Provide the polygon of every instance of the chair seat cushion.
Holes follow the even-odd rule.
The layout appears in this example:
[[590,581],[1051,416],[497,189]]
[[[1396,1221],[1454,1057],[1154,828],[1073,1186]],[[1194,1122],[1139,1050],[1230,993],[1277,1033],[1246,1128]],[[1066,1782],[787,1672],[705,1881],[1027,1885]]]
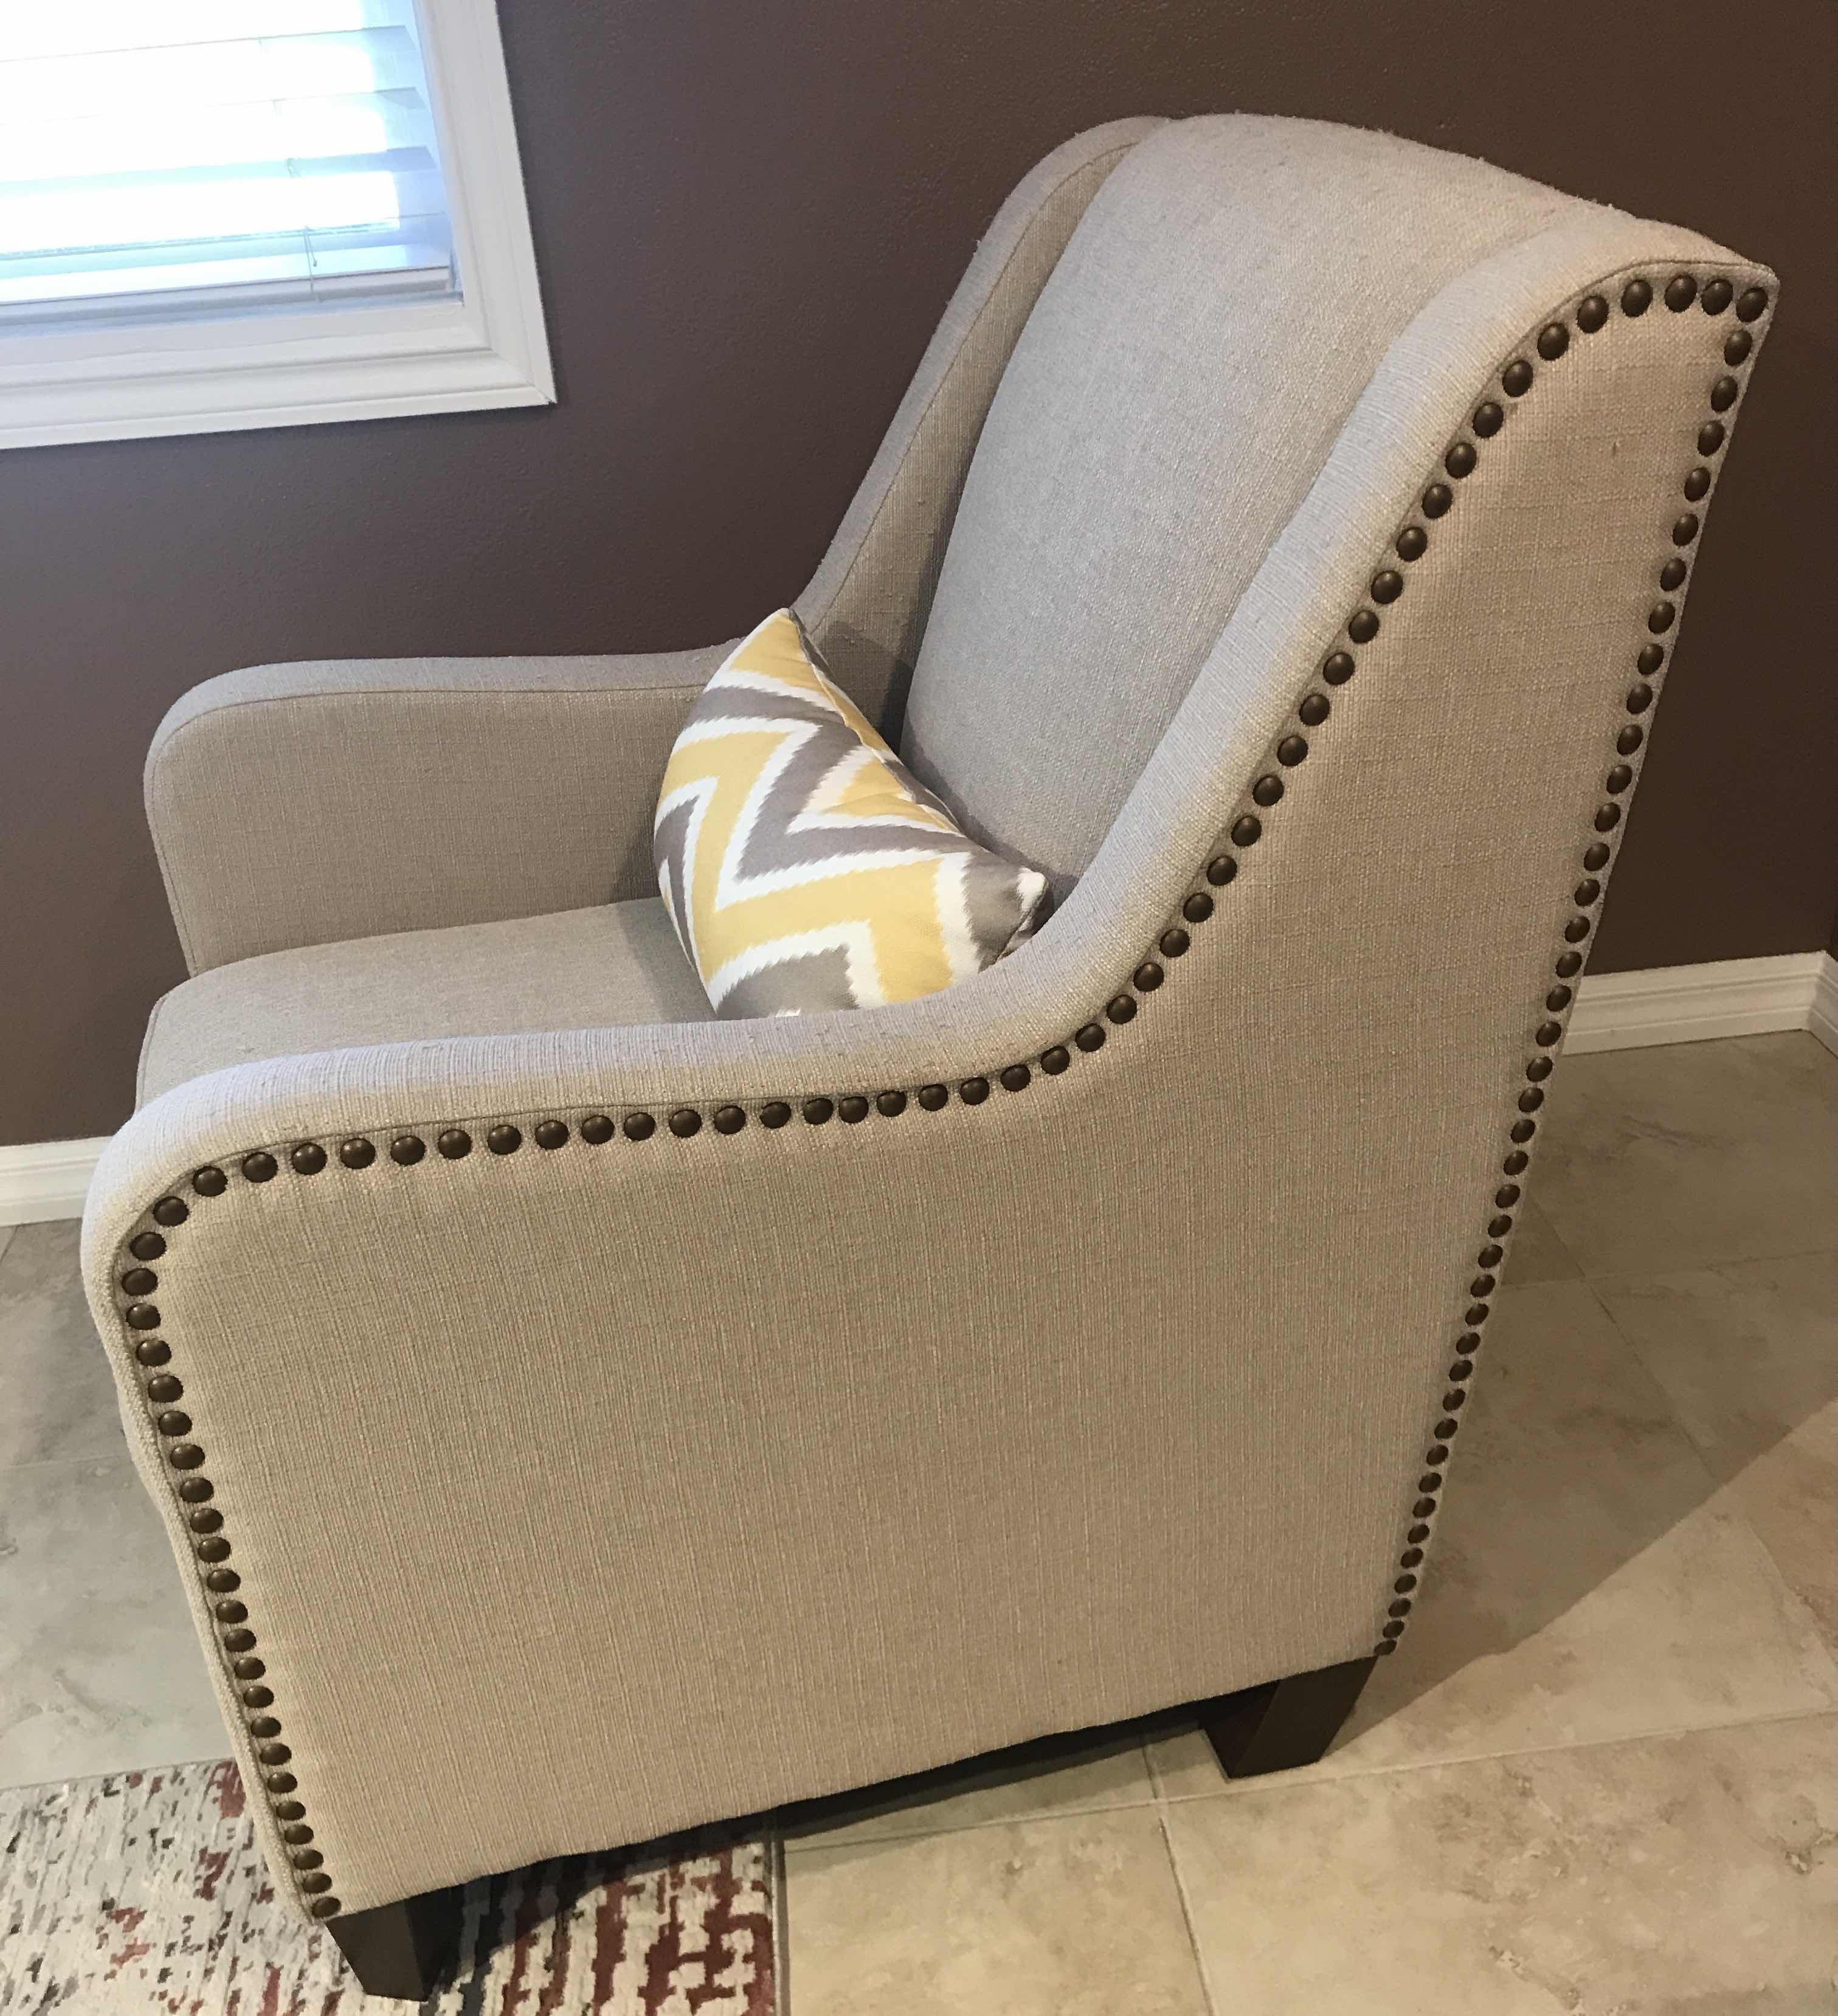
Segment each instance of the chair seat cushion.
[[713,1013],[660,901],[648,898],[528,918],[396,934],[273,952],[215,968],[183,983],[157,1003],[142,1050],[139,1098],[142,1104],[182,1081],[223,1067],[267,1057],[407,1040],[644,1023],[709,1021]]
[[661,892],[717,1013],[726,1018],[880,1006],[933,993],[982,970],[1029,936],[1045,913],[1046,878],[993,854],[963,833],[943,804],[914,779],[859,710],[829,679],[795,614],[782,609],[744,638],[703,688],[677,738],[660,788],[654,848]]

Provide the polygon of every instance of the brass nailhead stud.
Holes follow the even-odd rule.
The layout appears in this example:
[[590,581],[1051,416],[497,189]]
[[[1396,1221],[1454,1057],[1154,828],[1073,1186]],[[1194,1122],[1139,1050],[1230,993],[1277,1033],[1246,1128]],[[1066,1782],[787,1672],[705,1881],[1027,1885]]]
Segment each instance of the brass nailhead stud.
[[1459,481],[1472,473],[1477,463],[1477,452],[1471,443],[1458,441],[1452,445],[1445,455],[1443,465],[1448,474]]
[[876,1111],[884,1117],[891,1118],[900,1116],[906,1110],[907,1099],[905,1092],[896,1089],[887,1089],[877,1094],[874,1102]]
[[1147,993],[1154,992],[1161,985],[1164,977],[1162,969],[1153,962],[1145,962],[1137,968],[1132,976],[1133,983],[1139,992]]
[[268,1715],[259,1715],[252,1718],[248,1724],[250,1734],[258,1739],[266,1740],[279,1736],[281,1733],[282,1725],[276,1718]]
[[1284,738],[1279,743],[1276,752],[1278,761],[1286,767],[1295,767],[1305,760],[1309,752],[1309,745],[1305,738],[1296,734]]
[[1567,349],[1570,338],[1567,326],[1561,322],[1553,322],[1545,326],[1539,333],[1536,345],[1540,356],[1548,362],[1552,362],[1561,357]]
[[1394,569],[1385,569],[1376,574],[1369,584],[1369,592],[1374,601],[1383,606],[1396,601],[1403,592],[1404,585],[1403,575]]
[[304,1892],[314,1894],[328,1889],[330,1879],[321,1871],[303,1875],[299,1880],[299,1887]]
[[1534,1042],[1541,1046],[1549,1047],[1555,1045],[1561,1040],[1563,1031],[1561,1024],[1554,1021],[1548,1021],[1541,1024],[1534,1032]]
[[788,1124],[792,1117],[792,1109],[787,1102],[777,1100],[769,1102],[762,1107],[760,1116],[762,1124],[770,1129],[778,1129]]
[[179,1197],[168,1195],[157,1201],[153,1208],[151,1215],[158,1223],[170,1229],[185,1222],[189,1216],[189,1208]]
[[1638,278],[1630,281],[1623,290],[1620,302],[1624,313],[1631,317],[1638,317],[1644,313],[1651,304],[1652,291],[1650,283],[1645,279]]
[[274,1157],[265,1151],[256,1151],[243,1157],[240,1166],[246,1179],[254,1183],[264,1183],[272,1179],[277,1173],[278,1165]]
[[337,1914],[341,1908],[340,1901],[336,1896],[324,1895],[315,1899],[309,1906],[310,1914],[316,1920],[329,1920]]
[[158,1287],[158,1276],[150,1269],[142,1265],[127,1270],[121,1277],[120,1285],[124,1293],[135,1298],[150,1295]]
[[1403,1618],[1409,1614],[1411,1606],[1408,1598],[1400,1597],[1389,1604],[1389,1613],[1394,1618]]
[[1090,1023],[1081,1027],[1076,1033],[1074,1041],[1080,1050],[1088,1053],[1094,1052],[1101,1048],[1106,1039],[1106,1033],[1101,1024]]
[[1610,769],[1605,780],[1606,788],[1612,794],[1624,793],[1634,780],[1631,767],[1625,764],[1617,764]]
[[189,1415],[178,1409],[168,1409],[160,1413],[156,1418],[155,1424],[158,1432],[164,1436],[171,1438],[182,1438],[191,1432],[193,1424]]
[[1407,563],[1414,562],[1422,556],[1428,545],[1427,534],[1419,527],[1410,524],[1400,531],[1395,542],[1395,549],[1400,557]]
[[492,1154],[502,1157],[515,1153],[521,1147],[523,1137],[520,1129],[508,1123],[499,1123],[489,1129],[486,1138],[486,1147]]
[[1488,438],[1497,433],[1503,424],[1504,412],[1497,402],[1490,400],[1482,402],[1472,416],[1471,422],[1474,432],[1483,438]]
[[240,1587],[240,1575],[233,1570],[219,1568],[211,1570],[204,1578],[207,1587],[216,1593],[228,1593]]
[[267,1774],[265,1784],[271,1792],[280,1793],[291,1792],[297,1789],[297,1782],[294,1774],[284,1770],[276,1770]]
[[135,1346],[135,1357],[143,1366],[155,1366],[168,1362],[171,1355],[170,1348],[162,1339],[146,1339]]
[[160,1319],[160,1313],[157,1305],[144,1302],[137,1302],[129,1305],[125,1312],[125,1321],[130,1328],[138,1330],[149,1330],[158,1327]]
[[164,1404],[177,1401],[182,1396],[182,1384],[175,1376],[160,1373],[148,1381],[146,1390],[149,1399],[156,1403]]
[[1627,712],[1636,715],[1642,713],[1651,705],[1653,697],[1653,688],[1642,682],[1631,689],[1626,698],[1625,704]]
[[671,1111],[668,1123],[671,1134],[679,1139],[692,1138],[699,1130],[701,1125],[701,1115],[697,1109],[681,1107]]
[[201,1466],[204,1460],[204,1453],[201,1448],[193,1444],[179,1442],[168,1450],[168,1459],[172,1467],[182,1471],[194,1469]]
[[608,1115],[596,1112],[585,1116],[579,1124],[579,1132],[582,1139],[590,1145],[604,1145],[612,1139],[616,1130],[614,1123]]
[[1182,915],[1190,923],[1202,923],[1211,918],[1214,910],[1213,899],[1203,891],[1195,891],[1187,895],[1182,904]]
[[1387,1623],[1383,1628],[1384,1637],[1389,1640],[1394,1640],[1403,1635],[1405,1627],[1403,1622],[1396,1621]]
[[311,1175],[319,1172],[326,1166],[327,1157],[324,1149],[316,1142],[302,1142],[294,1145],[289,1153],[290,1165],[298,1175]]
[[921,1086],[917,1095],[921,1107],[928,1111],[942,1111],[948,1103],[950,1095],[948,1088],[942,1083],[932,1083]]
[[1683,494],[1688,502],[1697,502],[1707,494],[1711,484],[1711,474],[1708,468],[1695,467],[1689,472],[1683,486]]
[[1712,315],[1720,315],[1729,304],[1734,291],[1732,284],[1727,279],[1719,276],[1712,279],[1705,284],[1701,294],[1701,304],[1705,312]]
[[442,1130],[437,1138],[436,1146],[440,1156],[447,1160],[461,1160],[470,1154],[473,1144],[470,1133],[463,1129],[454,1128]]
[[1307,727],[1318,726],[1327,719],[1331,710],[1331,704],[1324,694],[1311,693],[1306,697],[1298,708],[1298,717]]
[[987,1100],[990,1089],[989,1082],[986,1078],[977,1076],[962,1082],[958,1088],[960,1098],[964,1103],[972,1106],[978,1105]]
[[1540,1057],[1529,1061],[1526,1067],[1525,1075],[1530,1082],[1539,1082],[1548,1078],[1553,1069],[1552,1060],[1548,1057]]
[[253,1685],[240,1690],[240,1699],[246,1708],[259,1708],[272,1705],[274,1698],[272,1690],[263,1685]]
[[1665,650],[1663,646],[1654,642],[1642,647],[1637,658],[1637,668],[1642,676],[1649,678],[1656,675],[1664,662]]
[[230,1543],[220,1535],[208,1535],[195,1542],[194,1550],[198,1559],[208,1564],[218,1562],[229,1558],[232,1551]]
[[1702,455],[1709,455],[1718,452],[1726,439],[1726,430],[1721,421],[1713,419],[1704,423],[1700,428],[1696,441],[1697,451]]
[[181,1481],[178,1488],[178,1494],[182,1502],[189,1504],[200,1503],[211,1499],[214,1494],[214,1487],[207,1477],[187,1477]]
[[1446,513],[1453,502],[1453,493],[1447,484],[1436,481],[1427,487],[1421,499],[1421,507],[1425,517],[1434,520]]
[[1606,298],[1598,293],[1584,298],[1578,305],[1576,319],[1578,326],[1585,333],[1594,334],[1605,326],[1609,318],[1609,308]]
[[825,1096],[813,1096],[804,1100],[802,1107],[802,1116],[806,1123],[813,1125],[821,1125],[827,1123],[833,1116],[834,1111],[834,1103]]
[[553,1118],[546,1118],[538,1123],[533,1131],[533,1137],[539,1148],[553,1152],[566,1145],[570,1137],[570,1130],[565,1123]]
[[1538,1111],[1544,1101],[1544,1094],[1540,1088],[1532,1087],[1520,1094],[1517,1103],[1520,1111],[1529,1113]]
[[1040,1060],[1041,1068],[1049,1075],[1056,1075],[1064,1072],[1069,1067],[1070,1054],[1065,1046],[1054,1046],[1043,1053]]
[[1244,814],[1237,819],[1231,830],[1231,836],[1234,844],[1242,850],[1254,845],[1261,837],[1263,830],[1260,821],[1252,814]]
[[1667,308],[1675,312],[1680,312],[1690,306],[1696,296],[1696,282],[1692,275],[1679,273],[1667,283],[1663,297]]
[[297,1800],[290,1799],[276,1802],[273,1809],[276,1818],[283,1822],[298,1820],[304,1817],[305,1806]]
[[220,1195],[227,1189],[228,1179],[222,1169],[214,1165],[207,1165],[194,1172],[191,1180],[193,1190],[199,1196],[211,1197]]
[[1110,1021],[1115,1024],[1126,1024],[1133,1019],[1137,1011],[1137,1005],[1133,997],[1126,995],[1121,995],[1114,998],[1107,1004],[1106,1013]]
[[1228,884],[1234,878],[1237,870],[1237,864],[1234,858],[1229,855],[1219,855],[1209,861],[1206,870],[1207,879],[1214,887],[1221,887]]
[[1710,403],[1713,412],[1720,413],[1728,411],[1735,402],[1739,393],[1739,383],[1732,376],[1725,374],[1715,380],[1710,390]]
[[1753,339],[1748,329],[1739,328],[1731,332],[1724,345],[1723,355],[1725,362],[1732,366],[1739,366],[1746,360],[1752,348]]
[[1570,920],[1565,928],[1564,935],[1566,940],[1573,944],[1580,942],[1589,935],[1590,924],[1588,917],[1577,916]]
[[1026,1065],[1017,1064],[1004,1068],[1000,1075],[1000,1081],[1004,1089],[1011,1093],[1018,1093],[1026,1089],[1031,1082],[1032,1074]]
[[1380,623],[1376,613],[1371,609],[1363,608],[1356,611],[1346,625],[1348,635],[1354,643],[1363,644],[1368,643],[1379,632]]
[[1533,381],[1533,369],[1529,361],[1522,358],[1515,359],[1506,366],[1501,374],[1502,387],[1511,397],[1518,398],[1529,391]]
[[1683,545],[1690,543],[1696,536],[1700,528],[1700,521],[1697,514],[1688,512],[1675,520],[1671,532],[1671,538],[1674,544]]
[[[258,1657],[238,1658],[233,1663],[232,1671],[236,1677],[240,1680],[261,1679],[265,1672],[265,1665]],[[253,1643],[253,1634],[243,1633]]]
[[1659,585],[1662,590],[1669,592],[1680,588],[1686,578],[1687,567],[1684,559],[1675,556],[1669,559],[1661,568],[1658,578]]
[[240,1624],[246,1621],[247,1615],[247,1607],[240,1600],[218,1602],[213,1605],[213,1614],[221,1624]]
[[1356,668],[1355,661],[1350,654],[1343,651],[1335,651],[1323,661],[1321,673],[1324,680],[1331,686],[1341,686],[1351,679]]
[[1671,628],[1678,613],[1674,605],[1666,600],[1656,604],[1649,612],[1647,625],[1649,630],[1656,634],[1662,634]]
[[1433,1498],[1419,1499],[1413,1507],[1413,1516],[1420,1520],[1428,1518],[1433,1514],[1436,1508],[1436,1500]]
[[1559,957],[1555,970],[1559,977],[1566,979],[1572,977],[1581,968],[1582,956],[1573,952],[1567,952]]
[[399,1165],[407,1167],[418,1163],[425,1155],[425,1143],[418,1136],[410,1134],[396,1136],[391,1143],[389,1151],[391,1159]]
[[310,1826],[295,1823],[285,1826],[282,1831],[282,1840],[290,1845],[303,1845],[313,1840],[313,1832]]
[[1587,877],[1580,883],[1573,892],[1573,900],[1580,907],[1590,906],[1597,901],[1601,893],[1601,883],[1595,877]]
[[376,1148],[369,1140],[362,1137],[354,1137],[342,1142],[337,1152],[340,1161],[345,1168],[354,1170],[365,1168],[375,1161]]
[[129,1251],[136,1258],[143,1262],[155,1261],[162,1257],[167,1250],[167,1243],[159,1233],[150,1230],[139,1233],[129,1243]]
[[1758,286],[1746,289],[1736,301],[1735,312],[1739,319],[1746,323],[1758,319],[1768,306],[1768,297],[1765,290]]
[[622,1124],[622,1130],[627,1139],[635,1143],[643,1141],[651,1137],[656,1131],[656,1123],[654,1115],[644,1111],[634,1111],[625,1115]]
[[1611,803],[1599,807],[1595,816],[1594,823],[1597,830],[1602,831],[1611,830],[1620,823],[1620,807]]
[[1569,1006],[1573,998],[1573,991],[1567,985],[1559,985],[1550,989],[1545,998],[1546,1008],[1554,1013],[1559,1013]]
[[290,1761],[291,1751],[288,1746],[281,1743],[265,1743],[258,1748],[256,1754],[259,1761],[265,1766],[280,1766]]
[[838,1111],[841,1118],[847,1124],[858,1124],[866,1118],[869,1108],[869,1101],[862,1095],[845,1095],[838,1101]]
[[712,1122],[717,1132],[725,1136],[731,1136],[741,1131],[746,1126],[748,1116],[744,1108],[737,1104],[726,1103],[716,1108],[712,1116]]
[[1284,794],[1285,787],[1282,779],[1273,773],[1267,773],[1258,779],[1253,787],[1252,794],[1254,801],[1261,808],[1268,808],[1279,801]]
[[312,1848],[302,1848],[290,1852],[290,1861],[295,1868],[301,1870],[313,1870],[319,1868],[323,1864],[324,1858],[321,1852]]
[[1188,932],[1177,925],[1163,931],[1158,941],[1159,949],[1166,958],[1173,959],[1183,956],[1190,949],[1191,939]]
[[[1606,866],[1610,856],[1610,848],[1606,842],[1593,842],[1586,850],[1582,858],[1583,866],[1588,870],[1596,871]],[[1643,732],[1634,725],[1621,731],[1622,737],[1632,736],[1634,740],[1629,747],[1638,747]]]

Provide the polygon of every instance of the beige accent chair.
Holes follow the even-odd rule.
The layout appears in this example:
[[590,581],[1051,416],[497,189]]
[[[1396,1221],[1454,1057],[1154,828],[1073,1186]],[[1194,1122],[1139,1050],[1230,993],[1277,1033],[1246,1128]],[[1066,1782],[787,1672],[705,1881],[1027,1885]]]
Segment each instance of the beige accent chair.
[[979,838],[1051,875],[1058,912],[1012,958],[943,995],[857,1014],[714,1021],[655,895],[648,845],[656,786],[676,728],[724,647],[639,657],[287,664],[210,680],[169,714],[148,760],[148,813],[193,977],[159,1004],[145,1045],[140,1109],[103,1157],[86,1222],[87,1281],[139,1466],[167,1522],[276,1880],[380,1988],[418,1991],[438,1964],[443,1893],[481,1873],[660,1834],[1191,1701],[1240,1771],[1318,1755],[1371,1664],[1404,1634],[1566,1024],[1649,733],[1705,512],[1776,291],[1772,275],[1712,243],[1389,136],[1238,116],[1116,123],[1071,141],[1030,174],[994,219],[799,612],[840,679]]

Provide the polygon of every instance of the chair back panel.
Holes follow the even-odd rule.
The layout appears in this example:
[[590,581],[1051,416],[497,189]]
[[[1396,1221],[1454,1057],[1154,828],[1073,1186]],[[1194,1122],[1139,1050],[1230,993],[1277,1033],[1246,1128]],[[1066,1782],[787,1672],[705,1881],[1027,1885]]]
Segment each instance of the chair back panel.
[[1494,167],[1377,134],[1285,119],[1232,115],[1170,123],[1137,144],[1099,189],[1042,293],[1009,361],[972,461],[913,679],[902,753],[982,841],[1045,870],[1062,891],[1088,865],[1246,586],[1305,495],[1379,360],[1421,307],[1466,268],[1583,204]]

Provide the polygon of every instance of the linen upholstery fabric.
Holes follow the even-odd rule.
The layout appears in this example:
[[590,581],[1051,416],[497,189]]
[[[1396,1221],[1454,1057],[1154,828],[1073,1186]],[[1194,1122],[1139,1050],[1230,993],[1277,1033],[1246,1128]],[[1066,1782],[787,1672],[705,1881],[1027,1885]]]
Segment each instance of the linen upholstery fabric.
[[827,679],[792,612],[779,610],[739,643],[699,695],[670,757],[659,794],[654,841],[660,892],[687,954],[718,1013],[732,1017],[878,1006],[935,992],[985,968],[1033,929],[1047,892],[1043,877],[1006,862],[965,838],[935,798],[917,784],[857,707]]
[[1133,146],[1166,122],[1152,117],[1115,121],[1073,137],[1041,161],[1003,203],[950,301],[876,455],[816,574],[796,605],[831,674],[889,739],[894,740],[966,471],[1001,374],[1021,329],[1079,218],[1104,181]]
[[171,991],[156,1006],[142,1047],[138,1098],[142,1103],[189,1078],[254,1060],[452,1037],[489,1035],[558,1027],[699,1022],[712,1013],[695,972],[685,960],[664,905],[654,897],[545,916],[386,935],[261,955],[203,973]]
[[[142,1467],[183,1561],[190,1557],[119,1315],[121,1243],[203,1162],[230,1176],[171,1236],[158,1296],[236,1551],[318,1845],[348,1910],[621,1833],[633,1838],[1364,1655],[1378,1635],[1437,1401],[1606,765],[1727,320],[1656,308],[1573,343],[1483,451],[1216,908],[1126,1027],[1022,1093],[844,1127],[759,1125],[758,1103],[986,1077],[1063,1042],[1119,989],[1196,887],[1451,439],[1544,322],[1631,271],[1773,279],[1692,233],[1565,202],[1548,221],[1465,268],[1401,324],[1233,608],[1087,869],[1046,929],[949,992],[860,1014],[560,1029],[272,1059],[196,1078],[152,1101],[104,1154],[85,1223],[85,1270]],[[744,1104],[744,1129],[532,1154],[247,1182],[239,1153],[396,1127],[713,1106]],[[1341,269],[1328,260],[1290,286],[1332,293]],[[1417,230],[1410,202],[1382,223],[1401,242]]]
[[635,656],[323,662],[261,667],[208,680],[177,701],[160,724],[145,766],[147,814],[189,971],[289,947],[564,910],[652,894],[649,831],[658,776],[690,704],[726,647]]
[[1397,330],[1452,277],[1558,216],[1569,200],[1490,166],[1372,133],[1284,119],[1242,117],[1173,122],[1133,148],[1092,200],[1016,346],[975,453],[912,684],[901,752],[982,841],[1047,870],[1060,892],[1087,866],[1224,624],[1307,488]]

